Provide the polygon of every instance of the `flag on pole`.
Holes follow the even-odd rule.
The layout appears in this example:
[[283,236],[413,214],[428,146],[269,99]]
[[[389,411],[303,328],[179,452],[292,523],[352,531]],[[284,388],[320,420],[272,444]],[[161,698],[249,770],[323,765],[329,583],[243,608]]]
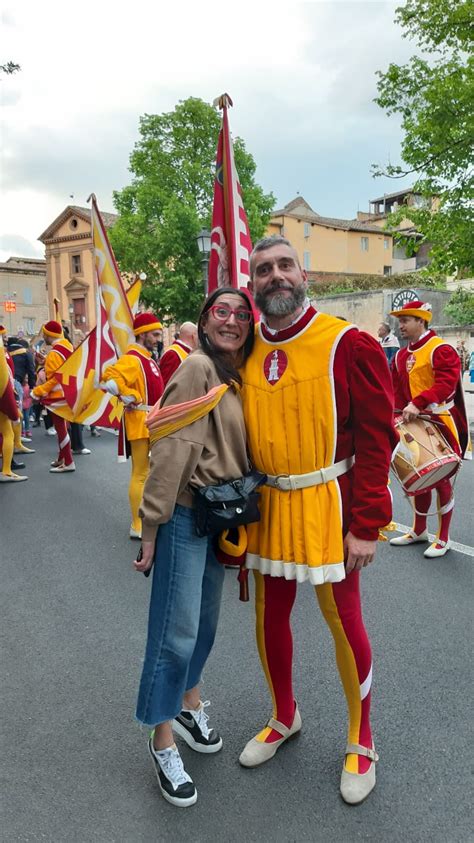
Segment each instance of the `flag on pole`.
[[18,421],[19,414],[15,398],[13,384],[10,369],[7,361],[2,339],[0,336],[0,412],[4,414],[12,421]]
[[[62,386],[64,398],[59,401],[46,398],[43,403],[54,412],[68,420],[83,424],[90,424],[119,428],[124,406],[120,400],[95,386],[96,381],[100,379],[102,369],[116,361],[117,357],[108,328],[106,312],[101,315],[102,333],[98,334],[97,327],[93,329],[59,369],[55,372],[54,376]],[[137,310],[142,284],[137,279],[126,293],[128,304],[132,312]],[[97,359],[101,369],[97,372],[95,368]]]
[[235,165],[232,139],[230,134],[227,109],[234,104],[228,94],[224,94],[214,102],[223,111],[221,128],[218,141],[213,206],[208,289],[210,293],[218,287],[230,285],[236,288],[246,288],[250,277],[249,270],[249,260],[252,246],[247,218],[243,203],[241,187]]
[[[96,287],[96,325],[98,334],[102,335],[106,324],[117,358],[124,354],[128,345],[134,341],[133,326],[133,317],[123,285],[118,267],[97,205],[96,196],[92,194],[91,218],[92,234],[94,249],[94,271]],[[104,367],[99,358],[95,370],[99,374]]]

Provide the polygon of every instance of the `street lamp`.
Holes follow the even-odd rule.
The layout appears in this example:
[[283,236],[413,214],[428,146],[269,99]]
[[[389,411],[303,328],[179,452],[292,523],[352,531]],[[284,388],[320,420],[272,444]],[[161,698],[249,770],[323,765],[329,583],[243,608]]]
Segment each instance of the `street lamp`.
[[199,251],[201,254],[201,263],[202,267],[204,288],[206,297],[208,293],[208,277],[209,261],[211,249],[211,235],[209,231],[203,228],[199,233],[196,238]]

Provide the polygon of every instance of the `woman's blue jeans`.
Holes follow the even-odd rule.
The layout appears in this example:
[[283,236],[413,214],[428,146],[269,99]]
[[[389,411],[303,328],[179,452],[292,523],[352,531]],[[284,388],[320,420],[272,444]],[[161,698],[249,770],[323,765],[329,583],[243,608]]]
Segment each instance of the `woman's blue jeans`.
[[213,645],[217,627],[225,569],[215,558],[211,537],[198,537],[195,532],[193,509],[177,505],[170,522],[159,526],[155,551],[153,578],[149,615],[148,634],[143,670],[139,690],[136,717],[141,723],[153,726],[172,719],[181,711],[184,692],[196,686]]

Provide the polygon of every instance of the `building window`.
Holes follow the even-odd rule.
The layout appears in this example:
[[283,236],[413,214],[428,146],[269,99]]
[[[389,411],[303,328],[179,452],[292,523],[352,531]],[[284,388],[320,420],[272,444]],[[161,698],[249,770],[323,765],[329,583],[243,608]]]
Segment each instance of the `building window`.
[[390,276],[392,273],[392,266],[384,266],[383,271],[384,276]]
[[70,223],[71,230],[72,229],[74,230],[78,227],[78,223],[77,219],[73,218]]
[[24,287],[23,290],[23,303],[27,305],[32,305],[33,301],[32,293],[32,289],[28,287]]
[[26,330],[27,334],[32,335],[36,334],[35,327],[35,317],[27,317],[26,320]]
[[308,223],[304,223],[304,236],[305,238],[309,238],[310,234],[310,224]]
[[384,250],[388,250],[390,247],[390,238],[386,237],[384,237]]
[[304,270],[309,271],[311,267],[310,266],[310,260],[311,260],[309,251],[304,251],[303,256],[303,266]]
[[369,252],[369,238],[367,237],[361,237],[360,240],[360,245],[361,251]]
[[81,266],[81,255],[79,254],[77,255],[72,255],[71,258],[71,263],[72,273],[75,274],[81,274],[82,271]]

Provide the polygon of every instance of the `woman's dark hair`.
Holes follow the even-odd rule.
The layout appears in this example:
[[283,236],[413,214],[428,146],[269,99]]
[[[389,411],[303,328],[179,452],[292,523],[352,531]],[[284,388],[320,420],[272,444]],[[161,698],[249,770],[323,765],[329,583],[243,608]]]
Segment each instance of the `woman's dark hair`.
[[249,332],[246,340],[240,352],[241,358],[238,365],[243,365],[249,356],[254,346],[254,320],[251,302],[246,293],[241,290],[227,286],[218,288],[211,293],[202,307],[198,320],[198,337],[202,351],[212,359],[221,382],[230,385],[233,380],[241,386],[242,380],[234,362],[230,356],[218,350],[212,343],[204,330],[209,310],[223,294],[237,295],[241,297],[246,307],[252,311],[252,315],[249,325]]

